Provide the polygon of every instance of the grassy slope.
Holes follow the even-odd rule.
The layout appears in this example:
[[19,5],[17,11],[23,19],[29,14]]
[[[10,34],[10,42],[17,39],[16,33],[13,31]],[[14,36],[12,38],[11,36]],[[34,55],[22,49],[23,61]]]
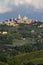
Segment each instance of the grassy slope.
[[32,62],[35,64],[43,63],[43,50],[39,50],[41,51],[30,52],[32,53],[26,53],[15,56],[15,62],[19,64],[16,65],[22,64],[20,65],[23,65],[23,63]]
[[8,65],[8,64],[4,62],[0,62],[0,65]]

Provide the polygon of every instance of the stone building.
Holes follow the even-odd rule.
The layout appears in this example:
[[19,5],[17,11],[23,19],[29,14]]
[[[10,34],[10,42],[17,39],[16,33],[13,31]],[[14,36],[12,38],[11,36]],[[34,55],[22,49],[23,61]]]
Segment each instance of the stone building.
[[6,20],[5,23],[6,25],[11,26],[15,26],[15,23],[13,17],[12,19]]
[[23,23],[28,23],[28,17],[24,16],[23,21],[25,22]]
[[23,23],[24,22],[21,17],[19,13],[17,20],[17,23]]
[[2,23],[4,22],[0,22],[0,25],[4,24]]
[[33,22],[34,21],[30,19],[30,21],[27,16],[23,16],[25,17],[23,19],[24,23],[29,24]]
[[30,21],[27,16],[24,16],[23,20],[20,15],[19,13],[18,18],[12,18],[4,21],[4,23],[2,22],[0,22],[0,26],[1,24],[5,24],[9,26],[16,26],[16,24],[20,23],[24,23],[29,24],[33,22],[34,21],[30,19]]

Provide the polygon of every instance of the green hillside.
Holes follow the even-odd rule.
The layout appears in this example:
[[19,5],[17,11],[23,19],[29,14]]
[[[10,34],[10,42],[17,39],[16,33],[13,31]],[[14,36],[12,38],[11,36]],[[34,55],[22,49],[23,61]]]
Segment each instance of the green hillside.
[[16,56],[11,54],[10,51],[8,54],[7,51],[5,55],[5,52],[3,56],[1,54],[0,59],[0,64],[3,65],[36,65],[41,64],[39,65],[43,64],[43,50],[39,50],[41,51],[37,51],[28,53],[20,53],[16,55]]
[[[0,65],[43,65],[43,22],[38,21],[38,22],[34,21],[36,22],[29,24],[22,23],[20,25],[20,23],[16,25],[18,26],[8,26],[4,24],[2,25],[0,25]],[[6,31],[8,33],[6,34],[5,34]],[[3,33],[3,32],[4,32],[4,33]]]
[[[36,65],[36,64],[42,64],[43,63],[43,50],[32,52],[31,53],[24,53],[24,54],[20,54],[20,55],[15,56],[15,61],[18,62],[16,63],[17,65],[23,65],[29,63],[30,62]],[[17,63],[18,63],[18,64]]]
[[10,44],[19,45],[23,44],[21,45],[28,43],[33,43],[33,44],[38,42],[39,41],[41,43],[43,43],[43,27],[41,27],[39,26],[43,24],[43,22],[33,22],[35,23],[27,24],[21,24],[23,23],[19,24],[17,25],[19,26],[12,27],[14,26],[9,26],[2,24],[4,25],[0,25],[0,30],[1,32],[6,31],[9,33],[6,35],[4,35],[0,34],[0,44]]

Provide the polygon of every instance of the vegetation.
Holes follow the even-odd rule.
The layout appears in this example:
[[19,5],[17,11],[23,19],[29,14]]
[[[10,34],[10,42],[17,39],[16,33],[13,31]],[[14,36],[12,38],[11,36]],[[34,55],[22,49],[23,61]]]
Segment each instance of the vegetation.
[[[8,26],[4,24],[2,25],[0,25],[0,33],[1,31],[0,36],[0,65],[43,65],[43,27],[41,27],[39,26],[43,24],[43,22],[33,22],[35,23],[27,24],[17,24],[19,25],[14,27],[12,26]],[[5,32],[6,30],[7,34],[2,34],[2,32]]]

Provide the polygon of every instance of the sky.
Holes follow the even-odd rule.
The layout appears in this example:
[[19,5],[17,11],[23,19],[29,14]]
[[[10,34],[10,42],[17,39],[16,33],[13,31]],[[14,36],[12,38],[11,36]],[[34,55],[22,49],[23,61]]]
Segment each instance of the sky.
[[34,19],[37,20],[35,19],[42,20],[43,20],[43,0],[0,0],[0,21],[6,20],[7,19],[14,18],[18,17],[19,13],[23,19],[24,16],[26,16],[30,19]]

